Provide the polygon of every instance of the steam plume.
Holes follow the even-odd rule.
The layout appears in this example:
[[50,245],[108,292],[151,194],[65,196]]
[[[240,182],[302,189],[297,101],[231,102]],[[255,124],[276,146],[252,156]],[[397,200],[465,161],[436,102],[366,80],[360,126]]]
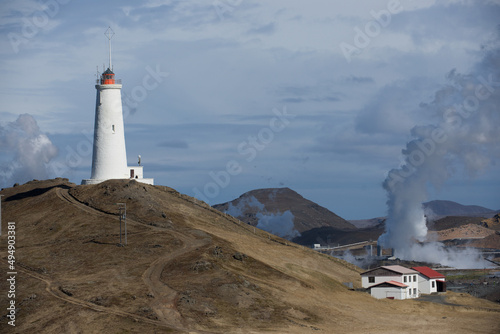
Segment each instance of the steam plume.
[[0,180],[2,184],[11,186],[13,182],[25,182],[32,179],[44,179],[48,177],[47,165],[57,154],[57,149],[46,135],[41,132],[35,119],[30,114],[23,114],[18,117],[16,121],[9,123],[4,127],[0,126],[0,148],[6,160],[1,161],[0,170]]
[[257,227],[268,232],[286,239],[291,240],[301,234],[294,228],[294,216],[289,209],[283,213],[280,212],[274,213],[267,212],[264,205],[253,196],[249,196],[240,199],[236,205],[229,203],[226,213],[227,213],[235,217],[243,217],[246,210],[257,210],[256,216],[258,220]]
[[385,232],[379,239],[379,243],[384,247],[395,249],[396,256],[407,259],[427,261],[462,267],[470,267],[478,258],[478,254],[468,252],[463,253],[447,250],[439,243],[419,244],[426,241],[427,231],[426,220],[422,203],[427,200],[427,192],[429,185],[439,189],[448,178],[458,169],[474,177],[493,163],[500,155],[500,49],[497,42],[486,49],[484,58],[469,75],[460,74],[453,70],[448,75],[448,85],[436,92],[434,99],[431,103],[421,106],[432,113],[439,121],[432,125],[414,127],[411,132],[413,138],[402,152],[405,159],[400,167],[390,171],[383,185],[388,195],[388,217],[386,221]]

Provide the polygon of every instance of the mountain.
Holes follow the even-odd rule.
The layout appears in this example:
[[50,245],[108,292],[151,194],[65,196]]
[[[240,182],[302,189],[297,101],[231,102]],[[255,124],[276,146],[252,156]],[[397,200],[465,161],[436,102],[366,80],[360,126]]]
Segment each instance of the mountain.
[[316,228],[325,227],[330,227],[341,230],[353,230],[357,227],[325,208],[303,197],[296,192],[288,188],[269,188],[253,190],[242,194],[239,198],[232,201],[213,206],[219,211],[228,213],[253,226],[265,227],[264,220],[270,216],[276,217],[278,215],[282,216],[287,210],[291,213],[290,218],[293,218],[293,228],[300,233]]
[[498,212],[481,206],[473,205],[463,205],[452,201],[442,200],[434,200],[423,204],[425,209],[429,216],[461,216],[482,217],[489,218],[494,216]]
[[[146,185],[132,180],[111,180],[95,185],[77,186],[64,179],[31,182],[1,191],[3,231],[0,246],[0,254],[3,273],[0,289],[4,294],[0,301],[0,333],[303,333],[350,333],[415,331],[449,333],[494,332],[498,330],[498,305],[464,295],[448,293],[454,304],[468,307],[439,305],[415,300],[399,302],[373,299],[368,293],[348,289],[342,282],[352,282],[355,289],[360,287],[360,269],[346,262],[314,251],[252,227],[201,202],[167,187]],[[126,204],[126,220],[120,221],[117,202]],[[10,255],[7,248],[7,231],[15,231],[15,244],[11,242]],[[15,328],[7,324],[13,315],[6,309],[15,302]],[[13,270],[14,281],[7,281],[6,274]],[[15,289],[15,296],[8,297],[8,289]]]

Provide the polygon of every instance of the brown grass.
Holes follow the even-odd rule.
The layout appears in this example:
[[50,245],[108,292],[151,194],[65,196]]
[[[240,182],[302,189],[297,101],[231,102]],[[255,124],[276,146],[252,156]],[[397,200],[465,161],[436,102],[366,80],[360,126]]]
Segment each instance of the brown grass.
[[[499,305],[458,294],[449,294],[450,303],[466,306],[448,306],[416,301],[375,300],[366,293],[348,290],[341,282],[353,282],[356,288],[360,285],[360,269],[343,261],[324,255],[261,231],[212,209],[207,205],[167,187],[151,186],[125,181],[110,181],[94,186],[77,186],[61,179],[34,182],[3,190],[3,221],[15,221],[17,229],[17,252],[18,282],[16,299],[19,310],[15,329],[7,325],[5,316],[0,323],[0,332],[37,333],[293,333],[396,333],[415,331],[422,333],[499,333]],[[128,246],[118,247],[117,202],[127,202]],[[6,258],[6,243],[2,241],[1,258]],[[7,291],[6,280],[1,279],[0,291]],[[6,299],[2,298],[0,307],[5,311]]]

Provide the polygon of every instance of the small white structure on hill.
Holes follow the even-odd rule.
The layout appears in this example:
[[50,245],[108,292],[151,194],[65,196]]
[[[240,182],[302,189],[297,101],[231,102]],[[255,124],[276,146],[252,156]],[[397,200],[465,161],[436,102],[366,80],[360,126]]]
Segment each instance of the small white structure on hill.
[[127,166],[127,162],[124,127],[121,96],[122,80],[115,79],[115,75],[112,70],[111,59],[111,46],[110,41],[114,33],[110,27],[106,32],[109,42],[109,67],[102,74],[95,86],[97,93],[95,114],[94,135],[91,178],[82,180],[82,184],[96,184],[111,179],[134,179],[141,183],[154,184],[154,179],[143,179],[143,166]]
[[411,267],[418,272],[418,281],[419,289],[422,294],[428,294],[440,292],[446,292],[446,281],[444,275],[430,268],[425,266],[419,267]]
[[383,266],[372,269],[365,272],[361,273],[362,283],[362,287],[368,289],[373,297],[380,299],[382,298],[403,299],[418,298],[420,294],[418,288],[418,272],[414,270],[398,265],[393,265],[389,266]]

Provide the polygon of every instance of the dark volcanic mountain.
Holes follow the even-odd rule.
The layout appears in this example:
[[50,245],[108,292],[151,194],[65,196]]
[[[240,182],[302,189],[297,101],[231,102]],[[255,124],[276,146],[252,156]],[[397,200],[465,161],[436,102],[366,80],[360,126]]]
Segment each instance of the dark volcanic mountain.
[[289,210],[293,216],[294,229],[301,233],[315,228],[326,227],[342,230],[356,230],[355,226],[329,210],[303,197],[296,192],[288,188],[268,188],[253,190],[245,193],[235,200],[221,204],[214,205],[215,209],[230,214],[251,225],[256,226],[259,224],[259,213],[276,214],[283,213]]
[[498,212],[481,206],[473,205],[463,205],[452,201],[442,200],[435,200],[429,202],[423,203],[424,207],[428,213],[432,212],[435,216],[461,216],[480,217],[484,217],[489,218],[494,216]]

